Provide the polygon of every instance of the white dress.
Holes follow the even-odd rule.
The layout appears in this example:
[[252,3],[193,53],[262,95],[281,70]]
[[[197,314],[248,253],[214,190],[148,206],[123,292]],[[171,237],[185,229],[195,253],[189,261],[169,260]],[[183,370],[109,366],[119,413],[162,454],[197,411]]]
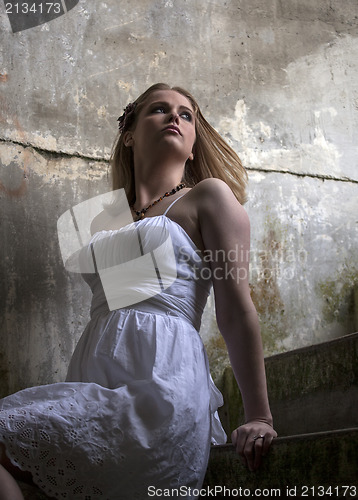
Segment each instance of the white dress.
[[[119,230],[98,232],[93,237],[91,243],[108,244],[118,252],[115,240],[126,229],[126,235],[136,235],[136,230],[165,231],[170,237],[176,261],[176,278],[171,285],[146,299],[123,307],[110,310],[98,272],[81,274],[92,289],[91,317],[71,359],[66,382],[25,389],[0,401],[0,441],[5,444],[8,456],[15,465],[32,473],[34,481],[46,494],[55,498],[128,500],[154,498],[156,489],[179,489],[181,497],[195,498],[195,490],[201,487],[209,458],[210,444],[226,443],[226,436],[217,414],[217,408],[222,405],[222,397],[210,376],[206,352],[199,334],[202,313],[212,284],[196,246],[181,226],[166,216],[171,204],[163,215],[144,219]],[[125,297],[133,291],[141,294],[138,283],[126,283]]]

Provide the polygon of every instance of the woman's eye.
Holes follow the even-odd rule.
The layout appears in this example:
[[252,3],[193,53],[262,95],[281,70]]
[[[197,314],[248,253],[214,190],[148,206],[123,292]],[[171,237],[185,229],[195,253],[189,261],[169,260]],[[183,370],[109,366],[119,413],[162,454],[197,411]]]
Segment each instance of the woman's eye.
[[192,115],[188,112],[183,112],[181,115],[184,119],[190,122],[191,120],[192,122]]
[[153,108],[152,112],[157,113],[164,113],[165,111],[163,107],[161,106]]
[[[183,111],[180,115],[183,119],[189,122],[191,122],[193,119],[191,112]],[[157,106],[153,108],[152,108],[151,112],[154,113],[161,113],[166,114],[164,113],[168,112],[164,106]]]

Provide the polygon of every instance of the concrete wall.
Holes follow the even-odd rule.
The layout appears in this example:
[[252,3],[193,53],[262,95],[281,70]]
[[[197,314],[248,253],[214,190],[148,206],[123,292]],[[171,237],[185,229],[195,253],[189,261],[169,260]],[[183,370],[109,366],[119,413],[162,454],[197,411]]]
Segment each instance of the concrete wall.
[[[79,277],[64,270],[57,242],[56,225],[59,216],[74,205],[110,189],[107,159],[116,131],[116,119],[124,106],[150,85],[159,81],[187,87],[197,98],[206,117],[239,153],[250,174],[248,210],[252,223],[252,294],[260,316],[266,354],[272,354],[354,332],[353,288],[357,285],[358,79],[358,6],[356,0],[316,0],[230,0],[226,1],[146,0],[87,2],[82,0],[68,13],[48,23],[13,34],[4,7],[0,4],[0,177],[1,299],[0,362],[2,395],[33,384],[63,380],[72,350],[88,319],[89,290]],[[202,332],[216,379],[227,361],[223,342],[216,329],[212,297],[204,317]]]

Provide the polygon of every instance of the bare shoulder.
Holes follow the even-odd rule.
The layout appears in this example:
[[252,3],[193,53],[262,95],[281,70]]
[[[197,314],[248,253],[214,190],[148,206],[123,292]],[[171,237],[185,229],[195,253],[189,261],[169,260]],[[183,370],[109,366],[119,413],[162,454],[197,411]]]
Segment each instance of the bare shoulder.
[[206,178],[197,183],[192,189],[192,191],[196,191],[199,194],[205,195],[206,194],[212,194],[218,192],[229,192],[229,191],[233,194],[229,186],[225,182],[220,179],[216,178]]
[[237,222],[238,218],[243,222],[249,223],[247,212],[237,199],[229,186],[223,181],[217,178],[208,178],[201,181],[195,186],[192,188],[191,193],[193,201],[197,206],[197,212],[201,223],[214,219],[223,221],[222,218],[231,220],[233,216]]

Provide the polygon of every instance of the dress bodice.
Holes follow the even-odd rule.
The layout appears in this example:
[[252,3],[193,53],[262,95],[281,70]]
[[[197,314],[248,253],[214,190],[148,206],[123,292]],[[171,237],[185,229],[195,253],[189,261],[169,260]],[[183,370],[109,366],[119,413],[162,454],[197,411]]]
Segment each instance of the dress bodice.
[[187,320],[199,331],[201,318],[212,284],[210,270],[202,258],[201,253],[184,229],[177,223],[165,215],[160,215],[143,219],[125,226],[117,230],[105,230],[94,234],[89,244],[82,253],[81,258],[82,272],[82,276],[92,290],[91,317],[101,312],[122,308],[135,308],[140,310],[180,316]]

